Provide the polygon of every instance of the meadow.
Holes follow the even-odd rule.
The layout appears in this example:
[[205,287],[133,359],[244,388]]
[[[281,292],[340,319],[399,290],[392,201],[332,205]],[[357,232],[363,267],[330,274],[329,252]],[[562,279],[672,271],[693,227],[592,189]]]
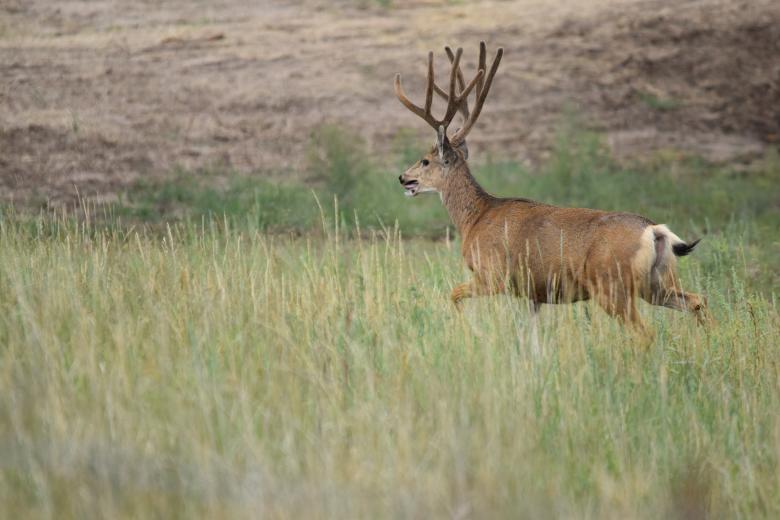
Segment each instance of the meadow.
[[777,298],[780,275],[780,159],[773,153],[744,170],[671,154],[629,165],[608,158],[597,134],[563,131],[550,161],[537,171],[487,157],[473,171],[490,191],[562,204],[634,211],[670,225],[682,238],[705,237],[693,256],[680,261],[684,286],[708,296],[715,322],[707,330],[671,310],[641,307],[658,338],[649,349],[590,303],[542,308],[536,350],[531,316],[524,301],[502,296],[469,301],[460,315],[448,304],[449,289],[468,277],[438,198],[405,200],[396,181],[399,168],[420,153],[401,138],[396,158],[386,163],[372,159],[357,139],[329,127],[313,138],[308,183],[273,184],[251,177],[226,177],[220,172],[183,172],[172,182],[138,185],[113,207],[83,208],[69,215],[31,214],[5,208],[0,219],[0,517],[192,517],[615,518],[776,517],[780,515],[780,315]]

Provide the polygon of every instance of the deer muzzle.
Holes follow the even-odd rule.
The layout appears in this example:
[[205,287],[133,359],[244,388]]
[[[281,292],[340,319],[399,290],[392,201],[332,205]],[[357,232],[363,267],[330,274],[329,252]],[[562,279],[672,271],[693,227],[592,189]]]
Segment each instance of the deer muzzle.
[[419,181],[412,179],[407,180],[403,174],[399,176],[399,181],[404,188],[404,194],[407,196],[414,196],[418,193],[419,185]]

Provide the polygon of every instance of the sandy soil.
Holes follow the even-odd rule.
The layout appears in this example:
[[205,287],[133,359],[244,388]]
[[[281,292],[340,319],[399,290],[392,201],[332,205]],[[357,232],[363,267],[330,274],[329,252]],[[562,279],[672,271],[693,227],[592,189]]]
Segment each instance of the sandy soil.
[[412,96],[420,99],[427,49],[438,51],[438,70],[445,71],[444,44],[464,46],[466,71],[473,72],[478,40],[487,39],[490,50],[503,45],[506,53],[487,105],[469,140],[472,154],[477,159],[485,153],[532,162],[543,160],[564,112],[574,110],[589,124],[606,132],[616,155],[635,157],[668,150],[699,154],[712,161],[748,161],[780,140],[780,3],[774,0],[728,1],[525,0],[465,2],[397,1],[387,10],[370,2],[283,2],[239,0],[182,0],[125,2],[118,0],[4,0],[0,6],[0,200],[59,204],[73,199],[77,189],[83,196],[110,199],[140,178],[168,176],[177,168],[226,167],[241,172],[272,176],[301,171],[311,130],[330,122],[358,131],[379,155],[389,150],[393,137],[405,127],[430,140],[433,134],[400,105],[392,93],[392,76],[400,71]]

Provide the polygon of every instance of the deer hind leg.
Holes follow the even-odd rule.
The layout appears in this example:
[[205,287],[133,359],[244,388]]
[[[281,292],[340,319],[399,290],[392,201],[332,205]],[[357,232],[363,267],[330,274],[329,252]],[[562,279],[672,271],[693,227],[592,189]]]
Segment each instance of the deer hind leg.
[[660,288],[652,292],[652,298],[648,300],[652,304],[680,311],[692,313],[696,318],[699,325],[707,325],[711,320],[707,307],[706,298],[701,295],[687,292],[674,288]]
[[648,297],[644,296],[645,300],[654,305],[661,306],[684,312],[688,312],[692,314],[696,317],[698,324],[703,326],[709,324],[712,320],[709,314],[706,298],[702,295],[686,292],[678,288],[676,277],[674,272],[672,265],[665,273],[656,273]]

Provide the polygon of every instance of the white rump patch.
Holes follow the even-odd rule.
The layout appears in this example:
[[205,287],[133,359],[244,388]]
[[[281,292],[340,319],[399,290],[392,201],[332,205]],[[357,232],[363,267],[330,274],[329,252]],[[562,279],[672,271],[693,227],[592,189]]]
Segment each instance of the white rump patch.
[[649,226],[645,228],[640,237],[640,245],[632,261],[633,272],[640,277],[644,277],[648,276],[656,258],[655,245],[655,233],[654,228],[657,226]]
[[657,236],[664,235],[669,239],[670,243],[670,250],[672,245],[681,243],[685,243],[680,237],[675,234],[669,229],[667,225],[662,224],[660,225],[650,226],[650,228],[654,230],[654,232]]
[[677,244],[685,242],[670,230],[665,224],[657,225],[647,226],[640,237],[640,243],[639,248],[632,261],[632,266],[635,272],[638,276],[645,277],[651,274],[651,270],[655,269],[659,272],[665,271],[677,261],[671,247]]

